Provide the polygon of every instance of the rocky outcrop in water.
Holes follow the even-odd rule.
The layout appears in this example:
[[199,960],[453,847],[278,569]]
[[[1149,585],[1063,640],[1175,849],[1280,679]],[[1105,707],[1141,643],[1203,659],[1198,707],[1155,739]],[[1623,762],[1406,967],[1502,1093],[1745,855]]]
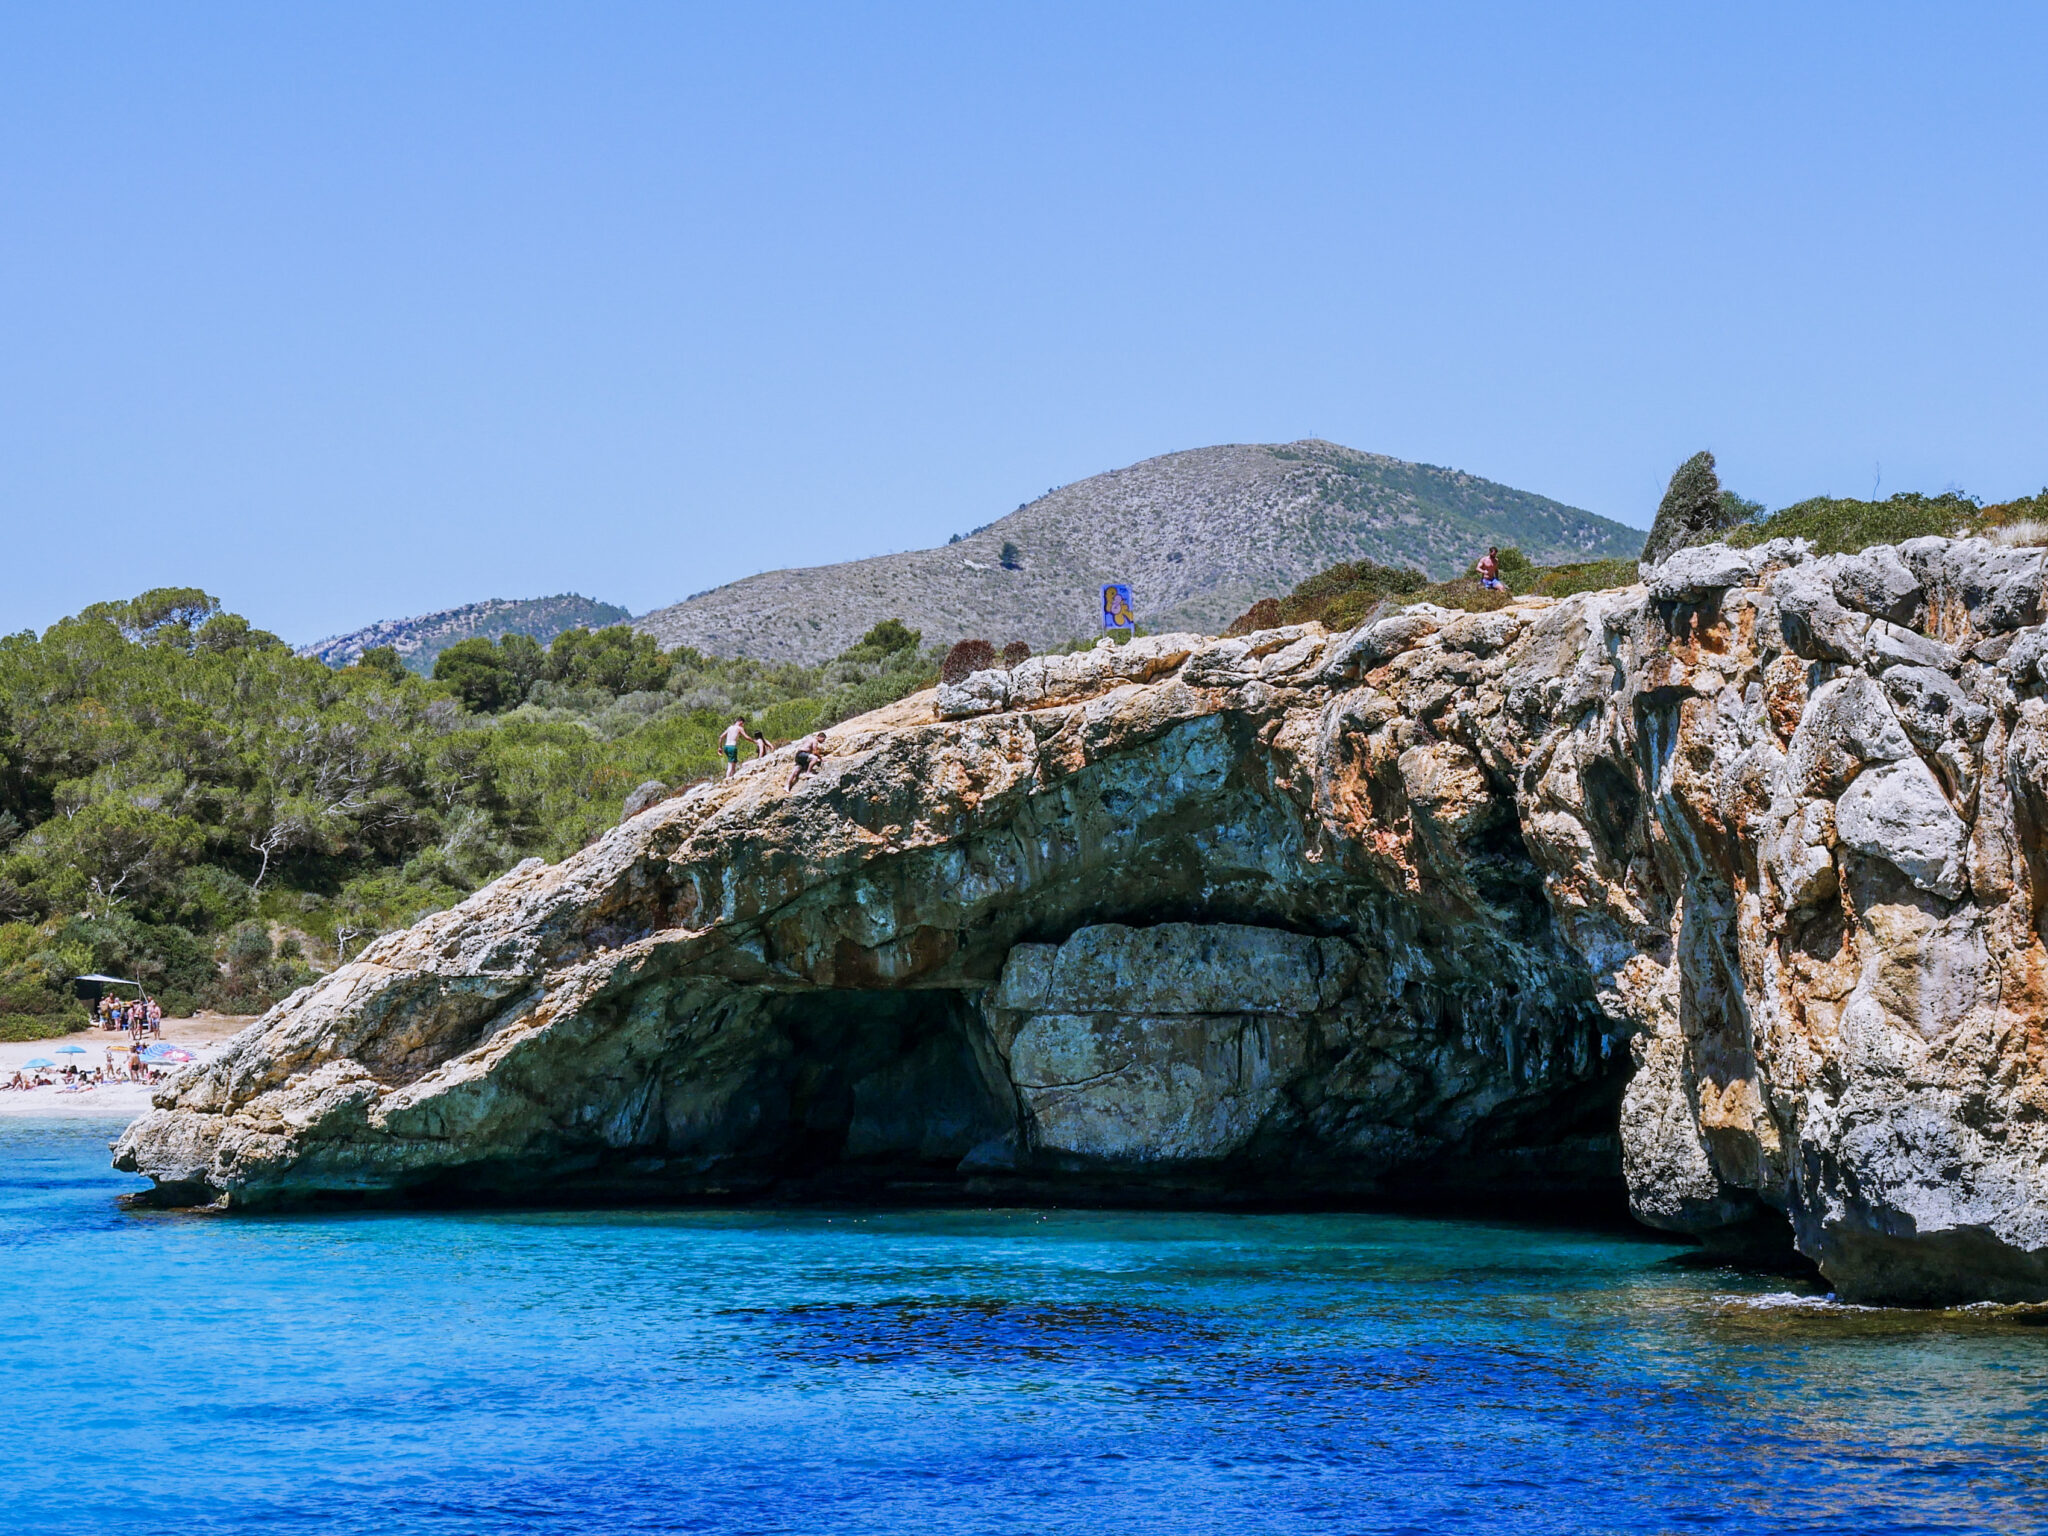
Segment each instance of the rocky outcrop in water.
[[251,1204],[328,1199],[613,1200],[787,1196],[1232,1201],[1627,1201],[1651,1225],[1737,1246],[1788,1236],[1850,1297],[1912,1301],[2048,1297],[2040,912],[2048,770],[2041,552],[1934,539],[1821,560],[1792,545],[1687,548],[1631,588],[1471,615],[1414,607],[1342,635],[1290,628],[1227,641],[1170,635],[985,673],[836,730],[826,767],[785,794],[777,760],[652,806],[558,867],[525,866],[293,997],[166,1093],[117,1149],[169,1202]]

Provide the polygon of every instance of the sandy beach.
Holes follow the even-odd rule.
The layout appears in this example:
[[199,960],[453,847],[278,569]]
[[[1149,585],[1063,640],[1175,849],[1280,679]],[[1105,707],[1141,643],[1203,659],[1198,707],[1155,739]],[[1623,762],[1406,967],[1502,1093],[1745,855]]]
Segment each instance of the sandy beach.
[[[0,1118],[132,1119],[149,1108],[152,1084],[120,1081],[81,1091],[64,1091],[52,1086],[23,1091],[0,1090]],[[47,1057],[59,1063],[74,1062],[83,1068],[104,1067],[110,1047],[125,1062],[127,1034],[90,1028],[65,1037],[25,1042],[0,1042],[0,1084],[12,1078],[16,1070],[32,1058]],[[250,1022],[249,1018],[215,1015],[196,1018],[164,1018],[162,1039],[192,1051],[201,1062],[212,1059],[226,1041]],[[85,1055],[60,1056],[57,1049],[68,1044],[84,1047]]]

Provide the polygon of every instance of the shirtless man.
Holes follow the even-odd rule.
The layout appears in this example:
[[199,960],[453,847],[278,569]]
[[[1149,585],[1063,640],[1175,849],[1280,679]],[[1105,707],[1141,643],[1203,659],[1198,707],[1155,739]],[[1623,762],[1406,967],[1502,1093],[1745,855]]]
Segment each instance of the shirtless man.
[[1497,547],[1490,547],[1486,554],[1477,563],[1476,571],[1483,589],[1506,591],[1505,584],[1500,580],[1498,551]]
[[785,787],[786,791],[794,788],[805,774],[814,772],[826,754],[826,732],[818,731],[798,744],[795,754],[792,772]]
[[751,740],[754,744],[757,758],[765,753],[765,738],[751,731],[744,716],[736,716],[720,737],[721,749],[726,761],[724,777],[729,778],[736,772],[739,760],[740,745],[742,741]]

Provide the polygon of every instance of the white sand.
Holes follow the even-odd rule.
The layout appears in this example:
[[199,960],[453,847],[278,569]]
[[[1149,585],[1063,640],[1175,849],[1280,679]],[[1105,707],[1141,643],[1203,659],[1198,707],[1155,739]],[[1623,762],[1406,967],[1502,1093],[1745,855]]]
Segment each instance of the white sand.
[[[129,1120],[148,1110],[156,1084],[120,1081],[81,1091],[64,1091],[52,1086],[17,1092],[0,1088],[0,1118],[71,1118]],[[113,1048],[117,1062],[125,1069],[128,1037],[124,1032],[92,1029],[65,1037],[26,1042],[0,1042],[0,1085],[11,1080],[17,1069],[30,1059],[45,1056],[62,1067],[69,1062],[87,1070],[107,1065],[106,1051]],[[248,1018],[208,1016],[197,1019],[163,1019],[163,1039],[193,1052],[201,1063],[214,1057],[227,1040],[250,1022]],[[85,1048],[85,1055],[59,1055],[58,1047],[74,1044]]]

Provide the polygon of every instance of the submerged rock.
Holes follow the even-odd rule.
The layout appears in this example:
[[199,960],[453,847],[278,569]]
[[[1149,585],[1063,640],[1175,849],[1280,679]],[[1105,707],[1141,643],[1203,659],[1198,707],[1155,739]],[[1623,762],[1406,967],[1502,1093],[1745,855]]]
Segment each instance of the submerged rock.
[[2039,554],[1923,539],[1898,548],[1816,560],[1799,544],[1689,548],[1640,586],[1466,616],[1419,607],[1343,635],[1300,626],[1227,640],[1166,636],[986,673],[837,728],[825,766],[787,793],[773,761],[653,804],[562,865],[517,870],[297,994],[165,1091],[116,1149],[169,1202],[245,1206],[329,1199],[604,1201],[744,1196],[1138,1200],[1628,1203],[1651,1226],[1748,1247],[1775,1229],[1853,1298],[1919,1302],[2048,1298],[2042,907],[2048,767]]

